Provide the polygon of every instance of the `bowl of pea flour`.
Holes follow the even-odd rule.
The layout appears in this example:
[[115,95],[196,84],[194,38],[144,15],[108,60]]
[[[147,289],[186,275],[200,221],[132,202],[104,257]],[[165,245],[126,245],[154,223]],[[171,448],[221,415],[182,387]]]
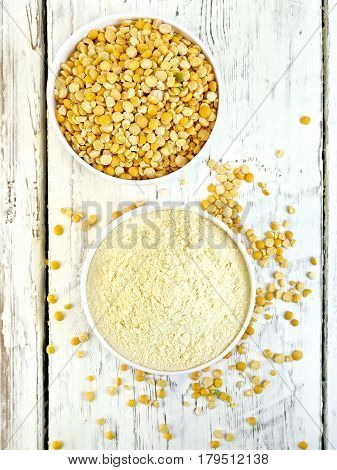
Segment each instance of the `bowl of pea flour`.
[[223,357],[237,344],[249,324],[254,303],[255,288],[253,274],[244,248],[223,223],[208,214],[196,209],[172,208],[157,210],[145,206],[126,214],[112,223],[97,246],[90,251],[84,264],[82,275],[82,299],[85,312],[94,331],[102,343],[121,360],[135,367],[154,373],[186,373],[205,367]]

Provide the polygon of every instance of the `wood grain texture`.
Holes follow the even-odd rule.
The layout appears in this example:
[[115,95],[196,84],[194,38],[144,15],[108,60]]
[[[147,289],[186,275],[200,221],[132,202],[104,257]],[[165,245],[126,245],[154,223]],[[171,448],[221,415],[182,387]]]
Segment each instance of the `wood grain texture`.
[[337,120],[336,116],[337,98],[334,90],[337,77],[336,65],[337,15],[337,8],[334,8],[336,2],[328,1],[325,6],[325,29],[326,38],[325,57],[325,78],[326,82],[325,97],[326,124],[325,147],[325,218],[324,222],[325,262],[325,304],[324,302],[326,320],[325,337],[325,359],[324,368],[325,404],[324,408],[325,414],[325,446],[329,449],[337,449],[337,400],[336,396],[337,384],[337,368],[335,359],[337,352],[337,321],[336,317],[337,307],[336,285],[337,273],[337,255],[336,248],[337,242],[336,238],[337,230],[337,188],[335,182],[335,176],[337,172],[337,161],[336,157],[337,147]]
[[43,375],[42,364],[43,356],[44,304],[44,200],[43,181],[45,168],[42,131],[44,124],[43,59],[42,11],[40,1],[19,2],[3,1],[1,12],[1,91],[0,95],[1,131],[1,153],[0,190],[1,222],[0,245],[1,254],[0,275],[0,360],[1,364],[0,383],[0,447],[8,449],[32,449],[43,448]]
[[[89,353],[82,360],[72,356],[74,351],[69,344],[69,337],[88,329],[80,306],[79,281],[81,267],[87,248],[87,241],[77,225],[63,219],[59,211],[60,207],[72,207],[90,212],[97,211],[101,217],[101,224],[88,235],[93,240],[109,220],[111,212],[121,202],[138,199],[197,200],[205,190],[207,168],[201,165],[192,173],[186,174],[187,185],[182,187],[178,180],[166,188],[146,187],[144,192],[107,183],[90,174],[74,162],[58,142],[53,130],[49,129],[48,145],[49,165],[49,224],[63,223],[66,229],[63,237],[49,236],[50,256],[63,262],[62,270],[50,274],[50,290],[60,295],[60,301],[50,313],[71,300],[76,307],[61,324],[50,320],[50,337],[57,347],[57,353],[50,359],[49,434],[51,439],[63,439],[66,449],[198,449],[207,448],[213,431],[220,428],[236,434],[235,442],[221,445],[225,449],[295,449],[299,440],[306,439],[313,450],[321,447],[321,281],[318,267],[316,280],[311,282],[314,294],[310,300],[293,309],[301,324],[300,329],[292,328],[283,318],[284,304],[277,304],[274,319],[268,323],[261,320],[255,340],[259,347],[251,343],[247,359],[261,359],[260,347],[287,353],[298,347],[304,351],[304,361],[299,364],[287,364],[278,368],[280,375],[261,397],[246,398],[235,386],[240,377],[228,369],[228,362],[219,365],[224,369],[227,388],[239,406],[235,409],[221,406],[198,417],[193,412],[194,406],[183,408],[181,402],[188,392],[190,382],[187,377],[169,379],[169,394],[159,409],[138,406],[134,409],[126,408],[125,403],[134,393],[123,389],[117,398],[106,395],[106,388],[117,374],[118,362],[102,348],[94,338],[82,347]],[[210,48],[220,65],[225,87],[225,112],[222,129],[211,151],[213,157],[220,158],[239,163],[248,162],[260,180],[268,183],[272,193],[267,199],[256,189],[245,192],[242,201],[251,205],[246,222],[258,231],[266,230],[270,221],[288,218],[285,209],[288,203],[297,206],[297,214],[292,217],[291,225],[299,244],[291,253],[291,279],[304,281],[310,255],[314,255],[321,261],[322,176],[321,127],[322,106],[321,87],[322,58],[321,51],[321,10],[319,1],[228,1],[216,0],[108,1],[94,2],[86,0],[67,2],[49,0],[47,6],[48,57],[50,61],[66,38],[80,26],[102,15],[145,11],[175,19],[200,36]],[[104,441],[102,429],[95,424],[95,419],[101,416],[107,418],[107,426],[117,431],[117,440],[113,442]],[[170,423],[175,438],[168,444],[161,439],[156,427],[163,421]],[[84,401],[83,392],[90,389],[97,391],[97,399],[91,405]],[[272,269],[256,271],[260,284],[268,282]],[[247,416],[256,416],[260,426],[252,431],[245,422]],[[303,114],[309,114],[313,120],[309,127],[300,126],[298,119]],[[135,384],[136,396],[150,390],[147,384]],[[134,385],[133,371],[129,371],[122,376],[126,384]],[[277,148],[285,149],[285,159],[276,160],[274,153]],[[272,367],[262,359],[264,376]],[[95,374],[96,380],[91,384],[85,379],[88,374]]]

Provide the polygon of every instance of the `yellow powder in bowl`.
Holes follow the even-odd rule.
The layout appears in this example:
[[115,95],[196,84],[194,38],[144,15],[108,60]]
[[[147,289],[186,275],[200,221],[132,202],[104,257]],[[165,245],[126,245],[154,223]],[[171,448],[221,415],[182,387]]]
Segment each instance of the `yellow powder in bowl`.
[[87,301],[92,317],[99,332],[109,345],[121,355],[141,366],[162,371],[178,371],[202,365],[220,355],[234,340],[244,324],[249,309],[251,290],[248,268],[239,248],[224,231],[211,221],[193,212],[180,209],[167,209],[141,214],[123,222],[108,234],[96,251],[89,268],[87,280]]

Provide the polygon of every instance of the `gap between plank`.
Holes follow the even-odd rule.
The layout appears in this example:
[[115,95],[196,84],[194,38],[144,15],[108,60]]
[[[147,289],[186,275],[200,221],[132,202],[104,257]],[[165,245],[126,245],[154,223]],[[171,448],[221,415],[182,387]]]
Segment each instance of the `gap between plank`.
[[327,208],[328,202],[326,195],[326,182],[328,169],[325,161],[328,142],[328,129],[327,124],[329,108],[328,107],[329,92],[327,84],[328,78],[329,40],[329,25],[328,21],[329,11],[329,0],[322,0],[321,9],[322,7],[322,112],[322,184],[322,240],[321,244],[322,256],[322,312],[321,353],[322,361],[321,382],[322,404],[322,426],[321,449],[325,451],[328,447],[328,424],[327,381],[327,365],[328,358],[327,354],[328,334],[328,314],[327,303],[326,280],[326,270],[328,262],[327,258],[328,254],[328,233],[324,226],[328,226],[328,212]]
[[[42,126],[41,147],[44,151],[45,165],[45,173],[43,189],[44,199],[44,214],[45,222],[44,226],[45,232],[45,259],[48,259],[49,251],[49,222],[48,199],[48,131],[47,108],[46,91],[48,76],[48,42],[47,19],[47,2],[44,0],[42,2],[42,49],[44,60],[41,60],[42,64],[42,109],[41,113],[43,122]],[[49,268],[47,267],[45,271],[45,288],[44,329],[45,333],[44,338],[42,355],[43,359],[43,407],[44,417],[43,446],[44,450],[48,450],[49,446],[49,357],[45,349],[49,343],[49,328],[48,324],[49,316],[49,308],[47,300],[47,295],[49,291]]]

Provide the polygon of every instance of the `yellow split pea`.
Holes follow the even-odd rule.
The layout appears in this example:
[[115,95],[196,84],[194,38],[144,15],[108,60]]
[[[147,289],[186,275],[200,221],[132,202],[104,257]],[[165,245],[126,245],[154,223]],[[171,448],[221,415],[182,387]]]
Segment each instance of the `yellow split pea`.
[[54,316],[55,320],[60,321],[62,321],[63,320],[65,316],[63,312],[59,311],[56,311],[54,314]]
[[306,116],[301,116],[299,120],[302,125],[309,125],[311,120],[310,117],[305,115]]
[[55,235],[59,236],[63,234],[64,230],[62,226],[61,225],[57,225],[54,227],[54,231]]
[[57,302],[58,298],[59,297],[55,294],[48,294],[47,298],[47,302],[53,304],[55,304]]
[[252,426],[256,426],[257,425],[257,421],[255,417],[248,417],[246,421],[248,421],[246,422]]
[[109,430],[105,432],[105,437],[107,440],[111,440],[115,439],[116,435],[115,432],[114,432],[110,430]]
[[63,442],[61,441],[56,440],[51,443],[51,446],[54,450],[58,450],[62,449],[63,445]]
[[55,81],[56,118],[65,137],[76,153],[94,168],[108,175],[124,179],[150,179],[160,177],[175,171],[184,166],[198,154],[210,135],[216,120],[218,104],[217,84],[214,71],[199,46],[175,31],[173,27],[156,19],[123,20],[119,25],[112,25],[100,30],[92,30],[79,43],[65,63],[61,64],[60,71]]
[[50,269],[55,270],[59,269],[60,265],[60,262],[55,260],[52,261],[51,260],[49,264],[50,268]]
[[306,450],[308,447],[308,443],[305,441],[301,441],[297,443],[299,444],[298,445],[299,449],[304,450]]
[[55,352],[55,348],[54,344],[51,343],[47,345],[46,350],[46,351],[48,355],[50,354],[54,354]]
[[95,397],[95,392],[91,391],[87,391],[86,393],[85,391],[85,400],[90,402],[93,401],[94,401]]

